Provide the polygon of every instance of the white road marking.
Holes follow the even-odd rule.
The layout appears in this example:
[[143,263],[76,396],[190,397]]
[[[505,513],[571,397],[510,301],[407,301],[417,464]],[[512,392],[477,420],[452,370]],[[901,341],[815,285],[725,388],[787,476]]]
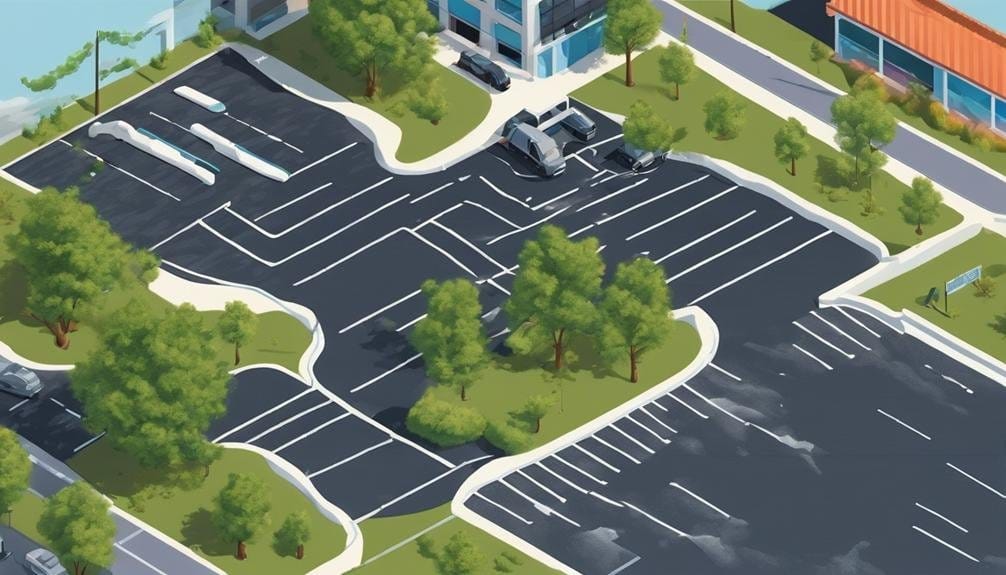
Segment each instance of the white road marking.
[[578,213],[596,205],[618,196],[630,190],[647,182],[649,178],[644,178],[629,185],[623,187],[616,191],[596,199],[578,208],[576,211]]
[[598,442],[619,454],[628,459],[637,465],[642,463],[640,460],[623,450],[615,446],[609,442],[600,437],[595,434],[592,434],[591,437]]
[[642,558],[639,556],[637,556],[612,571],[607,575],[617,575],[637,562]]
[[569,156],[577,160],[589,169],[594,172],[598,172],[600,170],[576,154]]
[[277,453],[291,446],[333,424],[351,415],[351,412],[346,412],[338,416],[337,416],[330,420],[321,424],[299,436],[292,439],[272,450],[273,453]]
[[241,124],[242,124],[274,141],[281,143],[302,154],[304,154],[302,150],[286,142],[282,139],[258,128],[249,123],[239,119],[227,112],[223,112],[225,116]]
[[150,569],[160,575],[168,575],[168,574],[147,561],[118,543],[117,542],[114,546],[134,559],[146,567]]
[[622,137],[622,134],[618,134],[616,135],[587,146],[577,151],[576,154],[582,153],[587,150],[591,150],[596,148],[604,144]]
[[960,468],[948,462],[946,464],[951,468],[985,488],[998,496],[1003,499],[1006,499],[1006,494],[999,491],[978,479],[972,475],[964,471]]
[[536,486],[562,503],[567,501],[565,497],[563,497],[526,473],[520,468],[517,473]]
[[911,431],[927,440],[931,440],[932,438],[906,423],[881,409],[878,408],[876,411],[882,415],[903,426]]
[[[645,406],[641,406],[640,410],[656,422],[656,423],[672,433],[677,434],[677,430],[669,426],[662,421],[647,410]],[[667,409],[660,407],[666,411]]]
[[118,541],[117,544],[123,545],[141,533],[143,533],[143,529],[137,528],[134,532]]
[[103,431],[103,432],[96,436],[86,441],[74,448],[73,453],[76,453],[94,443],[103,437],[107,433]]
[[409,537],[389,547],[377,554],[362,562],[361,566],[366,565],[379,559],[384,556],[391,553],[430,532],[436,529],[457,517],[453,515],[449,515]]
[[980,560],[930,533],[914,525],[911,527],[918,532],[937,542],[964,557],[976,563],[980,563]]
[[655,406],[665,412],[668,412],[669,410],[661,404],[656,400],[655,400],[650,404]]
[[716,235],[749,217],[756,213],[756,210],[753,210],[728,223],[697,238],[674,250],[655,260],[654,263],[661,263],[667,259],[682,252],[707,239]]
[[590,224],[573,232],[569,234],[568,235],[569,238],[572,238],[596,226],[594,225],[596,224]]
[[440,253],[468,273],[473,277],[479,277],[476,273],[447,251],[435,243],[426,238],[419,233],[411,229],[405,230],[414,237]]
[[465,205],[462,203],[457,203],[450,207],[425,220],[411,229],[412,231],[416,231],[429,224],[437,220],[442,216],[452,212],[463,207]]
[[[178,202],[183,201],[176,196],[160,188],[132,173],[104,159],[82,147],[79,150],[88,155],[102,162],[106,165],[145,185],[161,194],[166,196]],[[72,148],[72,145],[61,139],[59,141]]]
[[620,473],[620,469],[615,467],[580,445],[579,443],[574,443],[572,446],[579,451],[590,458],[599,463],[610,470],[616,473]]
[[850,314],[845,311],[842,307],[838,306],[833,306],[836,310],[847,318],[878,339],[882,337],[879,333],[875,332]]
[[611,175],[606,177],[599,181],[595,182],[590,185],[590,187],[594,187],[600,184],[606,183],[608,181],[621,175],[621,174],[613,172]]
[[629,414],[625,417],[637,426],[641,428],[648,433],[654,437],[659,440],[664,444],[669,444],[670,440],[664,438],[637,420]]
[[927,512],[944,521],[966,534],[970,532],[967,529],[955,522],[928,507],[927,507],[916,501],[915,506]]
[[669,485],[678,489],[684,492],[718,513],[725,518],[729,519],[731,516],[723,510],[695,493],[676,482],[671,482]]
[[710,361],[710,366],[721,373],[739,382],[743,380],[739,377],[719,366],[711,362]]
[[644,444],[631,435],[620,428],[616,425],[617,421],[608,426],[613,429],[620,434],[641,448],[645,451],[651,454],[655,454],[655,451]]
[[655,523],[671,531],[681,537],[691,538],[691,536],[659,519],[649,513],[630,503],[622,499],[623,504],[641,514]]
[[50,397],[49,400],[61,407],[65,408],[65,404],[64,404],[60,401],[54,398]]
[[588,494],[612,506],[621,508],[624,507],[623,505],[610,499],[599,493],[591,490]]
[[272,432],[277,430],[298,419],[326,406],[333,405],[329,401],[325,401],[308,409],[294,415],[278,423],[242,443],[246,443],[251,444]]
[[511,292],[504,288],[497,282],[493,279],[489,279],[486,283],[496,288],[508,296],[511,295]]
[[373,451],[389,444],[393,443],[393,439],[389,438],[384,441],[371,446],[326,467],[306,475],[309,479],[332,470],[344,464],[354,460]]
[[353,142],[332,153],[327,155],[304,167],[299,169],[290,175],[289,178],[291,178],[337,155],[355,146],[359,142]]
[[254,218],[253,221],[257,222],[272,214],[279,212],[288,207],[312,195],[333,185],[333,182],[328,182],[285,203],[277,207],[272,209],[261,215]]
[[708,174],[657,195],[649,199],[639,203],[613,215],[607,217],[596,222],[599,225],[606,223],[638,209],[651,203],[659,200],[682,189],[684,189],[709,177]]
[[672,392],[668,392],[666,395],[670,397],[674,400],[688,409],[703,419],[709,419],[709,416],[699,411],[674,395]]
[[791,323],[820,342],[849,359],[854,359],[855,355],[846,352],[819,335],[804,326],[796,321],[792,321]]
[[826,230],[820,234],[781,254],[756,267],[710,291],[689,303],[688,305],[694,305],[703,300],[727,288],[744,279],[801,250],[807,246],[832,233],[832,230]]
[[581,188],[577,187],[571,190],[544,202],[541,203],[531,208],[533,212],[541,208],[551,204],[564,198],[578,191]]
[[803,348],[793,342],[792,346],[796,349],[812,359],[830,371],[834,368],[819,358]]
[[253,424],[272,413],[282,408],[300,398],[310,393],[315,390],[309,388],[297,394],[264,412],[229,430],[216,437],[212,442],[217,444],[222,439]]
[[188,133],[192,133],[190,129],[175,122],[167,118],[152,111],[148,111],[148,114],[163,121],[173,125],[179,128]]
[[871,348],[863,344],[831,322],[819,314],[815,311],[811,311],[812,315],[830,327],[834,330],[866,351],[871,351]]
[[82,415],[68,408],[64,408],[65,411],[72,416],[78,419],[82,419]]
[[530,502],[535,509],[546,516],[550,516],[554,515],[562,519],[568,523],[576,527],[581,527],[580,524],[566,517],[552,508],[532,498],[514,487],[504,479],[500,479],[499,482],[521,497]]
[[520,226],[512,221],[494,211],[479,203],[468,200],[464,200],[463,203],[476,207],[486,212],[514,228],[519,230]]
[[221,205],[177,231],[166,238],[155,244],[149,249],[153,251],[178,236],[196,226],[204,219],[223,209],[230,207],[230,200]]
[[403,302],[408,300],[422,293],[422,290],[415,290],[366,316],[339,330],[338,333],[340,334],[344,333],[361,324],[379,315]]
[[517,203],[525,207],[529,208],[530,206],[525,202],[509,194],[508,194],[484,177],[479,175],[480,180],[481,180],[488,186],[498,194],[505,198]]
[[553,454],[552,457],[554,458],[575,471],[601,485],[607,485],[607,481],[602,480],[596,477],[590,473],[578,467],[557,454]]
[[12,412],[16,410],[19,407],[23,405],[28,402],[31,398],[25,398],[8,409],[8,412]]
[[721,407],[686,383],[682,386],[701,399],[710,406],[720,411],[729,417],[746,426],[751,424],[748,422],[732,413]]
[[454,182],[449,182],[436,188],[410,201],[410,204],[414,204],[430,196],[451,186],[454,185]]
[[491,336],[490,335],[490,340],[503,335],[510,332],[510,328],[504,328],[504,329]]
[[583,488],[554,471],[538,461],[534,464],[548,473],[579,492],[586,495],[589,491]]
[[451,228],[444,225],[437,221],[433,221],[432,225],[437,226],[462,243],[477,253],[485,259],[498,267],[505,272],[508,272],[508,267],[504,265],[489,255],[484,251],[476,246],[466,238]]
[[477,491],[474,495],[519,520],[526,525],[532,525],[534,521],[528,520],[498,503],[490,499],[478,492]]
[[396,332],[401,332],[405,330],[426,318],[428,314],[424,313],[396,329]]
[[355,522],[359,523],[375,515],[385,509],[429,486],[459,469],[464,468],[473,463],[492,457],[490,454],[465,461],[455,466],[445,460],[443,461],[450,469],[431,479],[422,484],[417,486],[385,503],[368,513],[354,519]]
[[[735,185],[695,204],[675,214],[625,238],[627,242],[675,220],[709,203],[714,201],[738,188],[739,187]],[[731,225],[740,220],[736,220],[729,225]],[[756,210],[753,210],[748,214],[756,212]]]
[[406,228],[398,228],[370,242],[338,260],[303,278],[295,282],[293,286],[299,286],[320,276],[365,251],[370,248],[400,232],[405,232],[410,231]]
[[362,384],[361,384],[350,390],[350,393],[354,393],[363,389],[373,384],[420,358],[423,354],[416,354],[400,364]]
[[703,260],[685,269],[666,280],[665,283],[669,284],[675,280],[718,259],[763,236],[794,219],[793,215],[785,218],[758,232]]
[[526,230],[539,225],[553,218],[566,211],[569,206],[567,206],[550,214],[544,218],[541,219],[528,225],[506,233],[499,236],[487,242],[487,245],[491,245],[503,239],[512,235]]
[[952,377],[948,376],[944,374],[941,374],[941,377],[945,380],[955,384],[965,391],[965,392],[969,394],[973,394],[975,392],[957,380]]

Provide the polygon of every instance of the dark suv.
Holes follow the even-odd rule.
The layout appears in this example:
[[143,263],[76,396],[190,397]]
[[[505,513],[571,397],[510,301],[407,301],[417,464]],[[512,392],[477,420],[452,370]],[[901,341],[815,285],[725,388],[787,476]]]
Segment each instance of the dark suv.
[[457,66],[462,69],[467,71],[481,80],[493,88],[500,91],[506,91],[510,86],[511,81],[509,77],[501,67],[480,54],[470,51],[466,51],[461,53]]

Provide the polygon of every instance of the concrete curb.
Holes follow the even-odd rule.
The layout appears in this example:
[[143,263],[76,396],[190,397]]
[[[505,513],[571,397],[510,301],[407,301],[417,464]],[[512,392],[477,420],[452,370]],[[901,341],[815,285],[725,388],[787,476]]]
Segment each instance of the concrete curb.
[[458,489],[451,503],[451,510],[454,515],[476,526],[547,566],[567,574],[574,574],[578,572],[515,534],[506,530],[466,507],[463,503],[482,487],[533,462],[540,460],[584,438],[646,404],[673,390],[696,375],[711,362],[718,348],[719,334],[717,326],[704,310],[695,306],[675,310],[674,317],[691,325],[698,331],[702,344],[696,357],[681,371],[602,415],[559,437],[539,447],[525,453],[496,459],[484,465],[467,478]]
[[[221,575],[228,575],[227,573],[179,542],[163,533],[154,527],[139,519],[133,515],[112,504],[110,507],[110,512],[126,520],[139,526],[147,533],[160,541],[201,564],[206,568]],[[102,494],[103,497],[108,498]]]
[[74,368],[74,364],[47,364],[33,361],[23,357],[6,344],[0,341],[0,356],[9,360],[20,364],[32,370],[45,371],[68,371]]
[[[308,575],[339,575],[359,565],[362,561],[363,549],[363,535],[358,526],[344,511],[330,502],[321,495],[303,472],[279,456],[253,445],[224,442],[219,445],[227,448],[243,450],[258,454],[266,460],[272,471],[292,485],[313,503],[320,513],[330,520],[342,526],[347,536],[345,549],[331,559],[311,570]],[[315,544],[324,545],[323,541]]]

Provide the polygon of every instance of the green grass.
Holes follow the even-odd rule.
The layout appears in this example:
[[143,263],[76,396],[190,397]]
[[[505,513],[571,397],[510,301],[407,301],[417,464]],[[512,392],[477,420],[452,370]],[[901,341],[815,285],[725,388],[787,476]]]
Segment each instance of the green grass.
[[[487,559],[481,568],[473,572],[472,575],[496,575],[501,573],[493,568],[493,560],[505,551],[520,558],[521,564],[514,567],[513,572],[523,575],[541,575],[557,573],[520,552],[491,535],[460,519],[456,518],[427,533],[434,542],[436,549],[440,549],[456,532],[463,531],[467,534]],[[449,503],[439,507],[419,513],[399,517],[370,519],[361,524],[365,545],[364,560],[411,536],[428,527],[450,514]],[[434,558],[422,555],[417,543],[413,541],[371,563],[350,571],[356,575],[375,575],[398,574],[421,575],[442,575]]]
[[[980,234],[957,247],[906,273],[865,293],[864,296],[875,300],[897,311],[905,309],[913,312],[1002,361],[1006,361],[1006,238],[988,230],[982,230]],[[998,283],[998,294],[991,298],[978,296],[975,288],[969,286],[950,296],[949,316],[943,313],[943,301],[935,307],[924,307],[923,302],[931,287],[942,288],[946,281],[977,265],[983,265],[983,275],[991,277]]]
[[442,66],[434,67],[449,104],[448,113],[438,125],[432,125],[429,121],[418,118],[405,105],[407,90],[390,75],[384,77],[379,97],[372,99],[365,97],[365,84],[363,78],[340,70],[313,33],[311,19],[307,17],[260,42],[244,35],[240,41],[258,48],[289,64],[325,86],[354,102],[367,107],[383,115],[402,129],[402,139],[395,158],[403,162],[416,162],[439,152],[464,137],[478,125],[490,110],[490,98],[488,94],[458,74]]
[[[811,138],[809,155],[797,163],[797,176],[790,176],[787,165],[779,163],[774,154],[773,135],[785,121],[751,100],[747,100],[746,124],[738,137],[732,140],[718,140],[705,132],[703,105],[712,95],[731,89],[700,69],[692,81],[681,87],[681,100],[675,101],[668,95],[673,93],[660,81],[656,52],[650,51],[634,59],[635,88],[624,87],[624,67],[613,70],[573,93],[575,97],[603,110],[626,114],[630,105],[638,99],[646,101],[668,120],[676,131],[675,151],[692,151],[723,159],[771,179],[800,196],[854,223],[886,244],[893,255],[924,239],[954,226],[962,220],[961,215],[946,206],[941,207],[939,218],[921,238],[915,235],[913,227],[903,222],[897,209],[906,186],[884,171],[874,176],[873,189],[878,205],[885,211],[880,215],[863,216],[861,202],[866,192],[849,190],[838,167],[842,154],[822,142]],[[822,192],[822,180],[828,193]]]
[[43,511],[45,500],[30,492],[26,491],[20,500],[10,507],[14,513],[10,516],[12,527],[37,543],[48,546],[48,542],[39,532],[37,528],[38,521]]
[[[810,47],[814,37],[767,11],[752,8],[741,2],[735,2],[737,30],[739,35],[783,58],[809,73],[844,91],[851,89],[850,80],[839,65],[829,61],[821,62],[820,67],[810,59]],[[930,127],[921,118],[909,115],[892,103],[888,106],[898,119],[932,137],[940,142],[976,159],[993,169],[1006,174],[1006,153],[992,150],[984,151],[973,145],[963,141],[958,137]],[[729,28],[729,2],[725,0],[677,0],[687,7]]]
[[[100,442],[70,460],[69,465],[120,507],[180,542],[228,573],[297,575],[308,571],[341,553],[345,546],[346,535],[342,527],[326,518],[293,486],[275,474],[262,456],[242,450],[225,449],[222,457],[211,466],[208,477],[201,468],[176,476],[161,469],[146,469],[139,466],[128,457],[113,450],[108,442]],[[212,524],[211,512],[214,497],[225,486],[229,473],[245,473],[257,476],[266,483],[271,497],[270,523],[262,528],[255,539],[248,544],[248,560],[240,562],[234,558],[237,543],[218,539]],[[288,514],[303,510],[308,516],[311,538],[305,547],[304,560],[278,555],[272,547],[272,535]]]
[[520,412],[529,396],[555,393],[557,403],[543,419],[541,431],[533,436],[531,448],[539,446],[584,424],[679,372],[695,358],[701,346],[701,341],[695,329],[683,322],[674,322],[672,334],[664,344],[644,354],[640,366],[640,382],[630,383],[628,377],[628,358],[610,368],[604,367],[595,355],[589,339],[583,336],[570,338],[567,350],[567,366],[562,377],[557,377],[551,366],[551,351],[532,356],[496,357],[479,382],[468,391],[468,400],[462,403],[459,395],[453,388],[434,387],[437,397],[477,409],[490,421],[511,421],[527,431],[534,431],[533,423]]

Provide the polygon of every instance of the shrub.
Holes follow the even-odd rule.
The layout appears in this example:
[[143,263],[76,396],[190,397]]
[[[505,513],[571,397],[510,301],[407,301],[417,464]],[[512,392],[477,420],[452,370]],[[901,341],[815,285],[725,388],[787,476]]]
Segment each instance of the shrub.
[[977,290],[976,296],[991,298],[995,295],[996,282],[990,276],[983,276],[974,283]]
[[530,447],[532,438],[530,434],[507,423],[491,422],[485,430],[485,439],[498,448],[511,455],[525,451]]
[[968,126],[967,122],[962,118],[955,114],[948,113],[946,123],[945,131],[949,134],[962,137]]
[[62,127],[63,121],[63,112],[62,107],[57,105],[53,110],[48,117],[50,124],[58,128]]
[[864,93],[874,94],[876,98],[883,102],[887,102],[892,98],[885,82],[874,74],[865,74],[856,80],[851,89],[851,93],[856,95]]
[[168,55],[168,51],[163,51],[158,54],[150,58],[149,65],[153,68],[159,70],[165,69],[166,65],[166,60]]
[[199,47],[206,48],[214,48],[222,42],[222,38],[217,34],[216,27],[218,20],[213,14],[209,14],[199,23],[196,35],[194,41]]
[[406,419],[406,426],[409,431],[442,447],[456,446],[472,441],[480,437],[486,429],[486,420],[479,412],[473,409],[435,398],[432,392],[428,390],[410,409]]
[[928,112],[929,104],[932,100],[932,92],[925,86],[915,82],[909,84],[907,93],[899,104],[906,113],[915,116],[921,116]]
[[946,131],[948,118],[948,111],[940,102],[932,101],[929,104],[927,109],[923,116],[924,121],[931,127],[941,130]]

